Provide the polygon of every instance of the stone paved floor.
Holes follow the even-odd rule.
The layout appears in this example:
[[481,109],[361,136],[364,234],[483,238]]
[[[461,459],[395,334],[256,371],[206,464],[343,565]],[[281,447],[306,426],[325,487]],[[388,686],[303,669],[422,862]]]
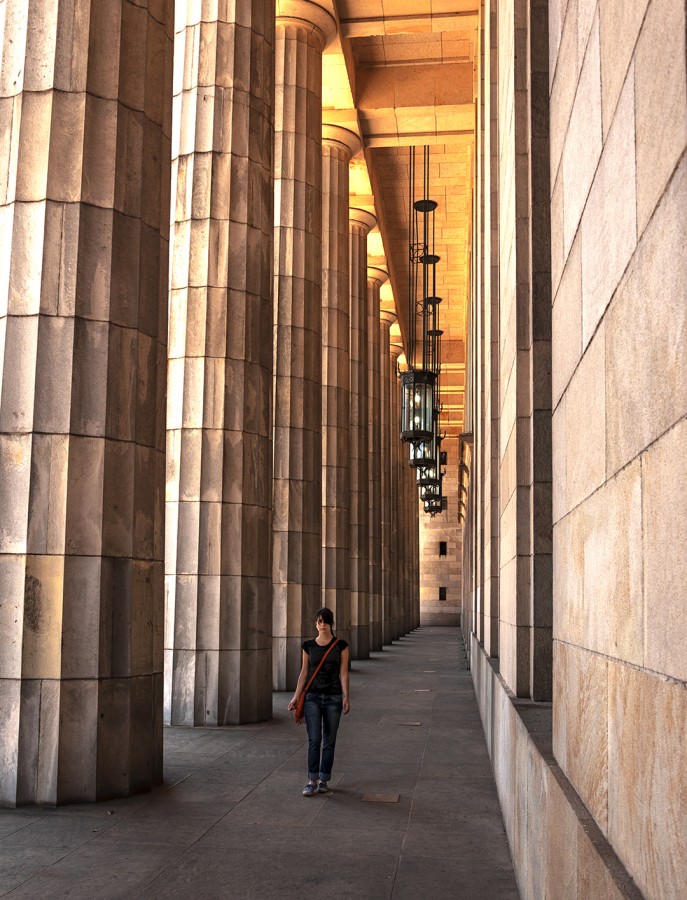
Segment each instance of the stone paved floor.
[[[478,900],[516,900],[518,895],[486,747],[458,629],[424,627],[352,667],[350,715],[341,720],[331,795],[302,797],[306,764],[305,731],[292,722],[286,710],[289,694],[274,694],[274,720],[265,724],[218,729],[166,729],[165,784],[150,794],[93,805],[0,811],[0,895],[15,898],[274,898],[319,897]],[[396,803],[361,799],[369,794],[399,795]]]

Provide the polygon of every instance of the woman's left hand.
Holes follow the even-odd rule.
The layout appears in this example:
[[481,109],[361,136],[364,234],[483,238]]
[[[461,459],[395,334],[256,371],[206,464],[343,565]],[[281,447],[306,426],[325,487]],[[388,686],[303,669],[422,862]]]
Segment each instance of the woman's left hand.
[[348,714],[350,710],[350,703],[348,699],[344,699],[343,702],[343,712],[344,714]]

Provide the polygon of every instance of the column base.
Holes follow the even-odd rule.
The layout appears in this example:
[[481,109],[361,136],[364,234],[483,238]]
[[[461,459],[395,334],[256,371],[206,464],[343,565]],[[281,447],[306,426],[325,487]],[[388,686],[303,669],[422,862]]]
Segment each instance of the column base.
[[382,651],[383,647],[383,641],[382,622],[375,622],[370,625],[370,650],[377,652]]
[[10,716],[0,714],[3,725],[0,755],[13,763],[0,782],[0,807],[12,807],[32,805],[53,806],[71,803],[89,803],[146,792],[162,781],[162,673],[119,678],[3,680],[0,684],[0,700],[14,700],[16,705]]
[[370,649],[369,642],[370,638],[369,633],[369,625],[359,626],[351,626],[351,658],[355,660],[368,659],[370,654]]
[[278,691],[295,691],[301,667],[303,637],[273,637],[273,690]]

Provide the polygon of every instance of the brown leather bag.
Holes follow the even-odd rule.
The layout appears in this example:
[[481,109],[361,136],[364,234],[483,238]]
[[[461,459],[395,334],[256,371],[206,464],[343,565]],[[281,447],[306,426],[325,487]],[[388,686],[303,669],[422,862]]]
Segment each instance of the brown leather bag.
[[302,725],[304,722],[304,709],[306,693],[313,682],[325,660],[329,653],[339,641],[337,638],[326,651],[321,660],[298,699],[296,707],[293,711],[293,716],[294,720],[298,725]]

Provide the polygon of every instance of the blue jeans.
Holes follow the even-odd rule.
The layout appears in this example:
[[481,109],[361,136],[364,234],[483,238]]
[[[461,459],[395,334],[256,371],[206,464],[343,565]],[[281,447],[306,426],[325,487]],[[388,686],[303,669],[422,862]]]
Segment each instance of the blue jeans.
[[307,691],[304,710],[308,741],[308,778],[312,781],[319,780],[328,782],[331,777],[337,732],[343,708],[343,695],[331,695]]

